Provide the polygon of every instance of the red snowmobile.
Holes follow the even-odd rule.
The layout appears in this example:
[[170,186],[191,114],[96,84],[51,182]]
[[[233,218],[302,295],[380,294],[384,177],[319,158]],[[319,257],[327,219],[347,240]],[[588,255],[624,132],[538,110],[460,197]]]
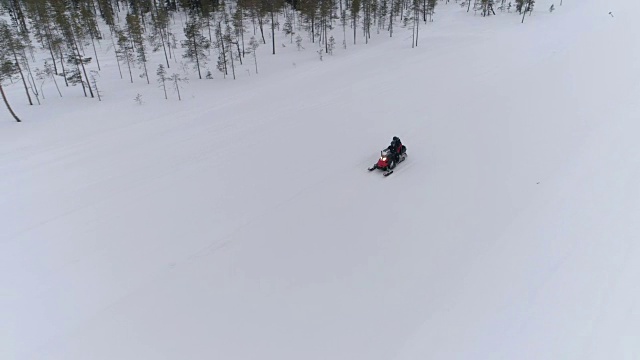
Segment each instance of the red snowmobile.
[[392,174],[394,169],[396,165],[404,161],[407,157],[406,148],[403,144],[400,154],[396,156],[391,149],[387,148],[383,149],[377,163],[367,170],[372,171],[378,169],[385,171],[383,174],[385,177]]

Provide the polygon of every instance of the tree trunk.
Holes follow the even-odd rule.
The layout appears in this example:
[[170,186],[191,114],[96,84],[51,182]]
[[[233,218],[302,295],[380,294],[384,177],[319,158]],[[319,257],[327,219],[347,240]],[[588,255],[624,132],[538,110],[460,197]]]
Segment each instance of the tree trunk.
[[394,4],[393,0],[391,2],[390,10],[389,23],[390,38],[391,36],[392,38],[393,30],[393,15]]
[[312,39],[312,43],[315,43],[315,13],[312,18],[311,16],[311,25]]
[[196,62],[197,67],[199,76],[199,79],[202,79],[201,74],[199,62],[198,51],[195,37],[193,40],[194,47],[194,51]]
[[165,99],[168,99],[166,88],[166,86],[165,81],[163,76],[162,82],[162,86],[164,91],[165,97]]
[[161,38],[163,49],[167,66],[167,68],[171,68],[170,67],[168,60],[167,52],[165,44],[164,36],[163,31],[165,30],[161,29],[159,31]]
[[244,31],[241,31],[242,50],[242,57],[245,57],[245,52],[244,35]]
[[93,34],[90,34],[92,44],[94,51],[95,56],[97,65],[98,66],[98,70],[101,70],[97,53],[94,40]]
[[119,72],[121,79],[123,79],[123,77],[119,60],[117,50],[117,48],[113,39],[113,32],[111,38],[112,42],[112,46],[113,44],[116,59]]
[[254,49],[254,60],[255,64],[256,74],[258,74],[257,55],[256,57],[255,51]]
[[57,67],[55,58],[52,45],[51,42],[52,35],[49,27],[48,24],[45,24],[45,29],[48,47],[49,49],[53,64],[55,73],[57,74]]
[[426,1],[428,0],[423,0],[423,10],[422,8],[423,16],[423,20],[426,24],[427,20],[427,6]]
[[57,77],[57,74],[53,74],[52,78],[59,94],[61,98],[62,96],[62,94],[60,90],[56,80],[55,77],[56,75]]
[[[89,89],[89,93],[90,91],[91,98],[95,98],[89,82],[89,79],[87,75],[85,65],[84,67],[84,62],[80,54],[79,47],[74,34],[73,38],[79,60],[81,66],[84,74],[84,78],[87,79],[87,86]],[[81,83],[83,87],[83,90],[85,90],[84,80],[81,79]],[[85,97],[86,95],[86,90],[85,92]]]
[[356,44],[356,38],[357,22],[357,18],[355,15],[353,18],[353,22],[354,38],[354,44]]
[[235,43],[237,47],[239,57],[240,65],[244,64],[242,62],[242,51],[241,53],[240,45],[239,41],[236,41]]
[[31,105],[33,105],[32,99],[31,99],[25,79],[21,69],[17,55],[17,54],[13,48],[12,50],[16,64],[17,67],[21,77],[25,90],[26,94],[28,98],[30,106]]
[[272,39],[272,44],[273,52],[274,56],[276,54],[275,49],[275,31],[274,14],[273,9],[271,9],[271,21]]
[[229,56],[231,61],[232,73],[234,80],[236,79],[235,70],[235,66],[233,57],[232,46],[229,46]]
[[64,60],[62,50],[60,46],[59,48],[60,55],[60,59],[63,75],[63,79],[64,77],[66,87],[68,87],[69,86],[68,81],[66,75],[66,71],[64,67]]
[[7,99],[5,94],[1,82],[0,84],[0,92],[7,108],[13,117],[16,121],[17,122],[21,122],[21,121],[13,111]]
[[181,101],[181,97],[179,89],[179,85],[177,81],[175,84],[177,92],[179,99],[179,101]]
[[416,12],[416,19],[418,19],[418,21],[416,21],[416,47],[418,46],[419,32],[419,22],[420,24],[419,17],[419,9],[417,9]]
[[263,26],[263,21],[262,17],[259,17],[258,21],[262,39],[263,40],[263,44],[266,44],[266,41],[264,37]]
[[226,56],[226,52],[224,44],[224,36],[222,35],[221,24],[220,22],[218,25],[219,26],[220,40],[221,47],[222,51],[223,60],[223,64],[225,79],[226,77],[227,74],[228,76],[227,63]]
[[143,66],[146,77],[148,84],[150,84],[150,82],[147,68],[146,63],[146,59],[144,59],[143,62]]

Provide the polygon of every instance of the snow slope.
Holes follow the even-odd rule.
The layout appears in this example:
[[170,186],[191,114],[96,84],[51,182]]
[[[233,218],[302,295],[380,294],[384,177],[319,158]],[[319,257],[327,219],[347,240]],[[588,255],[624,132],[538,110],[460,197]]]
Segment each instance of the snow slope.
[[[317,61],[311,51],[297,55],[296,66],[277,69],[276,60],[264,59],[267,71],[218,86],[192,80],[183,102],[165,101],[157,88],[106,85],[106,101],[71,107],[78,99],[53,99],[44,107],[15,106],[26,122],[0,124],[0,359],[281,359],[635,359],[640,357],[639,247],[640,229],[640,152],[636,141],[640,71],[640,27],[631,18],[640,6],[632,0],[568,1],[552,15],[544,11],[546,4],[522,26],[514,15],[484,19],[467,14],[455,4],[443,5],[416,49],[407,47],[406,33]],[[365,171],[394,134],[408,146],[409,157],[390,178]],[[144,90],[146,103],[138,106],[131,99]],[[16,100],[20,90],[13,86],[8,93]]]

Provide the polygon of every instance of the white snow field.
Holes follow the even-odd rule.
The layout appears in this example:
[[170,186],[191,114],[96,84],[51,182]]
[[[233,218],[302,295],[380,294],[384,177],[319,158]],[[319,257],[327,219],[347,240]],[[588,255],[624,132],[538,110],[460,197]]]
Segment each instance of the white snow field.
[[[3,108],[0,117],[0,360],[189,360],[640,359],[640,49],[640,26],[635,19],[640,7],[636,0],[567,0],[552,13],[546,11],[552,2],[539,0],[536,12],[521,25],[519,16],[475,17],[454,3],[439,4],[434,23],[422,28],[419,47],[413,49],[405,29],[389,40],[384,34],[319,61],[313,48],[298,52],[290,44],[274,57],[262,46],[260,75],[241,73],[239,79],[190,80],[179,102],[173,93],[167,102],[160,89],[138,78],[133,85],[113,75],[118,69],[104,56],[103,102],[83,98],[80,88],[67,89],[61,100],[49,84],[45,105],[28,107],[18,84],[6,87],[11,101],[24,123],[14,123]],[[389,178],[367,170],[395,134],[407,145],[409,156]],[[144,96],[142,106],[132,100],[138,92]]]

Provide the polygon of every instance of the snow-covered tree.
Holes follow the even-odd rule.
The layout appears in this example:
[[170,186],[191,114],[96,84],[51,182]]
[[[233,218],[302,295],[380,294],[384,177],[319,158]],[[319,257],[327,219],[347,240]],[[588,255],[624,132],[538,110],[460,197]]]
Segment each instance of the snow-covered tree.
[[481,8],[481,12],[482,16],[488,16],[492,14],[495,15],[495,12],[493,8],[494,4],[494,0],[481,0],[479,4]]
[[331,55],[333,55],[333,51],[335,47],[335,40],[333,36],[332,35],[329,39],[327,46],[327,52]]
[[255,67],[256,74],[258,74],[257,55],[257,50],[259,46],[259,42],[257,41],[255,37],[252,36],[249,43],[249,48],[252,55],[254,59]]
[[156,72],[157,78],[157,82],[159,83],[159,87],[162,87],[163,91],[164,91],[165,99],[168,99],[166,87],[167,78],[167,74],[165,69],[163,65],[161,64],[160,63]]
[[98,82],[99,72],[95,70],[91,70],[90,73],[90,85],[95,92],[97,96],[99,101],[101,101],[101,95],[102,93],[98,87]]
[[303,38],[299,35],[296,36],[296,40],[297,50],[299,51],[305,48],[302,45]]
[[174,88],[174,89],[177,93],[180,102],[181,99],[180,90],[180,84],[183,82],[188,82],[188,79],[185,77],[181,77],[179,74],[175,73],[174,74],[173,73],[169,79],[173,84]]
[[522,11],[522,16],[523,14],[522,21],[520,22],[524,23],[525,16],[528,11],[530,15],[533,10],[533,8],[535,4],[535,0],[515,0],[519,3],[521,3],[520,8],[521,10],[524,6],[524,8]]
[[47,59],[46,61],[45,59],[43,72],[47,77],[52,79],[61,98],[62,94],[57,83],[56,78],[57,75],[55,69],[54,65],[55,61],[52,61],[52,63],[49,63]]

